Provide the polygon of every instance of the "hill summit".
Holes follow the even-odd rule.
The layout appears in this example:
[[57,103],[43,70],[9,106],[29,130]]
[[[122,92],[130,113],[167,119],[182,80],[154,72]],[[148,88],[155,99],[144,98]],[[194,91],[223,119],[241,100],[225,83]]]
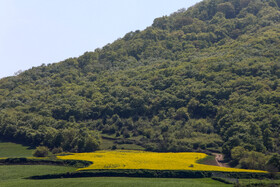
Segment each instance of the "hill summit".
[[17,76],[0,79],[0,134],[3,139],[22,142],[33,146],[44,145],[52,149],[60,148],[66,151],[80,152],[96,150],[100,145],[101,137],[114,140],[116,144],[136,144],[152,151],[222,151],[228,158],[235,159],[238,151],[246,151],[250,153],[272,153],[280,151],[280,105],[280,50],[280,0],[205,0],[186,10],[182,9],[168,16],[156,18],[151,26],[142,31],[129,32],[124,37],[93,52],[87,52],[77,58],[70,58],[59,63],[44,65],[25,71]]

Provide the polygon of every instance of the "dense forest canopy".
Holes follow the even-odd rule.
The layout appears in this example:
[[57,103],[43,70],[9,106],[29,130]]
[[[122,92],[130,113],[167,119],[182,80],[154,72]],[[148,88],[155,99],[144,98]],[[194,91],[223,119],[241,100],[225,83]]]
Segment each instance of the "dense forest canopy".
[[280,0],[205,0],[186,10],[181,9],[169,16],[157,17],[151,26],[142,31],[129,32],[124,37],[93,52],[87,52],[77,58],[70,58],[59,63],[44,65],[23,72],[17,76],[0,79],[0,135],[5,139],[24,142],[31,145],[45,145],[52,149],[61,148],[66,151],[82,152],[98,149],[101,140],[100,136],[105,134],[121,138],[125,141],[133,140],[148,150],[157,151],[221,151],[230,159],[246,167],[251,167],[239,153],[243,152],[252,157],[265,158],[267,154],[280,152],[280,49]]

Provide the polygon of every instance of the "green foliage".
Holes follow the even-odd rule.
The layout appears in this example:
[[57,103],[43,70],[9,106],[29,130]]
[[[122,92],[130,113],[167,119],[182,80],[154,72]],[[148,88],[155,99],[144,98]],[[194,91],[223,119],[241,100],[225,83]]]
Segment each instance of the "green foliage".
[[280,170],[280,155],[278,154],[274,154],[274,156],[273,154],[269,160],[268,159],[267,166],[269,171],[275,172],[279,172]]
[[259,179],[269,178],[271,176],[267,173],[263,173],[233,172],[223,172],[203,171],[181,170],[144,170],[146,169],[140,170],[130,170],[120,169],[122,170],[114,169],[105,170],[107,169],[102,169],[100,170],[91,170],[80,172],[63,173],[57,174],[37,175],[27,178],[32,179],[38,180],[43,179],[50,179],[73,178],[77,178],[100,177],[108,176],[113,177],[127,177],[154,178],[177,178],[178,181],[180,177],[181,178],[199,178],[203,180],[203,178],[208,178],[214,176],[222,176],[225,178],[246,179],[250,178]]
[[49,158],[45,159],[39,158],[30,158],[7,158],[5,159],[0,159],[0,163],[3,165],[51,165],[62,166],[66,166],[80,168],[86,167],[92,164],[93,163],[89,161],[75,160],[58,160],[54,158]]
[[226,16],[226,18],[231,18],[235,17],[235,10],[233,5],[229,2],[224,2],[226,3],[222,3],[217,6],[217,10],[223,12]]
[[[170,15],[155,19],[153,25],[142,31],[131,32],[114,42],[92,52],[88,52],[77,58],[71,58],[59,63],[45,65],[25,71],[18,75],[0,80],[0,135],[7,140],[22,142],[34,146],[44,145],[51,149],[76,152],[93,151],[99,149],[101,141],[100,134],[106,134],[118,141],[128,141],[152,151],[194,151],[209,150],[222,151],[228,159],[232,159],[245,167],[263,168],[263,159],[258,160],[262,166],[252,166],[251,161],[258,154],[279,152],[280,148],[279,128],[280,120],[279,110],[280,96],[280,68],[279,64],[280,24],[279,1],[267,0],[210,0],[201,2],[187,10],[182,9]],[[246,160],[239,155],[243,147],[248,152]]]
[[231,158],[235,161],[239,162],[239,160],[241,160],[244,156],[244,154],[246,151],[243,147],[239,146],[236,147],[231,150]]
[[49,154],[50,153],[48,148],[44,146],[40,146],[36,148],[33,153],[33,156],[38,157],[47,157]]
[[243,157],[241,158],[239,162],[241,166],[241,168],[249,168],[263,170],[267,169],[265,168],[268,157],[261,153],[253,151],[249,151],[251,152],[245,152]]
[[238,147],[234,147],[231,151],[231,159],[232,157],[231,165],[235,166],[237,165],[242,168],[246,169],[248,168],[253,169],[266,170],[272,172],[278,172],[280,169],[280,158],[279,154],[266,155],[262,153],[253,151],[249,151],[244,148],[240,146],[236,146]]

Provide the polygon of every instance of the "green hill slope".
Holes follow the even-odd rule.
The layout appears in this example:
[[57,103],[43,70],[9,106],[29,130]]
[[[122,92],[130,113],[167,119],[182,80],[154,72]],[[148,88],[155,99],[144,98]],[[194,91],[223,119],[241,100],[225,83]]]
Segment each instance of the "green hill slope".
[[248,151],[267,152],[279,152],[280,142],[279,134],[280,120],[279,110],[280,98],[280,50],[280,21],[279,0],[206,0],[186,10],[182,9],[170,15],[155,19],[153,25],[142,31],[131,32],[114,42],[92,52],[88,52],[77,58],[71,58],[59,63],[44,65],[26,71],[17,76],[0,79],[0,133],[3,138],[15,141],[20,141],[33,145],[43,144],[51,148],[60,147],[67,151],[91,151],[97,149],[100,143],[100,134],[106,134],[128,142],[132,139],[149,150],[160,151],[222,150],[228,158],[232,158],[231,152],[240,146]]

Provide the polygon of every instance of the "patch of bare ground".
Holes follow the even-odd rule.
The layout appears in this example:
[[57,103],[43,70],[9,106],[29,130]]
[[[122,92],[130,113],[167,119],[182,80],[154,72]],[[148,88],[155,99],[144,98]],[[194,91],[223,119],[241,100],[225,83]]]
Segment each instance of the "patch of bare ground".
[[217,166],[224,167],[230,167],[228,165],[224,160],[224,156],[222,154],[214,153],[213,154],[215,157],[215,161]]

